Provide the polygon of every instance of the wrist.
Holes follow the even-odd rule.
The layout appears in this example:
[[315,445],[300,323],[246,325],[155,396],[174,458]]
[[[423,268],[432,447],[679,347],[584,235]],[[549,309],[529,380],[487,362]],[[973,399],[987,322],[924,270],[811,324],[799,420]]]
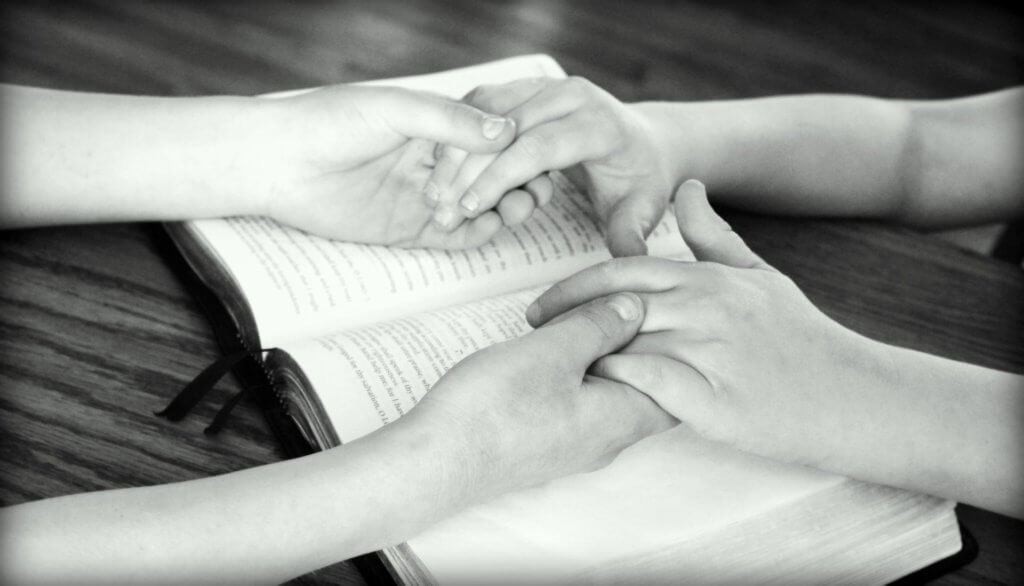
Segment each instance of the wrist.
[[218,147],[220,160],[224,162],[218,188],[218,195],[224,202],[228,212],[222,215],[259,215],[273,217],[274,196],[286,190],[288,160],[293,160],[294,154],[289,155],[285,139],[288,135],[288,119],[292,114],[285,100],[269,99],[254,97],[227,97],[222,105],[224,122]]
[[640,102],[627,105],[632,111],[653,147],[653,154],[657,159],[658,166],[666,176],[667,182],[671,186],[670,197],[674,197],[675,190],[687,179],[698,178],[693,169],[693,159],[686,141],[679,134],[679,125],[675,123],[670,113],[672,109],[678,109],[680,105],[661,102]]
[[814,426],[815,435],[808,438],[808,460],[802,463],[848,475],[867,468],[885,452],[884,445],[879,445],[877,429],[884,426],[894,393],[899,387],[900,371],[891,354],[891,347],[835,324],[840,331],[829,351],[839,361],[840,367],[828,374],[821,386],[821,392],[825,393],[825,402],[820,407],[822,414],[814,419],[819,425]]
[[718,119],[716,108],[700,103],[645,102],[633,104],[638,115],[645,120],[663,167],[670,178],[673,196],[677,188],[688,179],[697,179],[709,186],[709,192],[713,192],[722,181],[720,165],[726,155],[719,147],[731,139],[724,135],[728,129],[727,121]]
[[486,445],[486,435],[466,424],[461,418],[440,416],[444,413],[427,404],[418,406],[389,427],[400,428],[410,448],[418,452],[420,461],[428,462],[434,476],[435,489],[430,492],[435,508],[452,513],[495,492],[496,476],[494,472],[497,464],[489,455],[494,453]]

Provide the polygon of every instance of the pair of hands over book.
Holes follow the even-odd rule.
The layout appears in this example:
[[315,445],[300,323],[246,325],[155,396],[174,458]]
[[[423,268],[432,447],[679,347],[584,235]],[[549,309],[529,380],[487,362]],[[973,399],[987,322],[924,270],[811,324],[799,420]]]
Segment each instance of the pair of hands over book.
[[[432,222],[433,208],[418,189],[407,203],[418,210],[412,237],[393,234],[377,242],[413,246],[401,248],[327,240],[256,215],[167,225],[194,270],[221,298],[248,348],[275,348],[262,356],[277,393],[312,447],[326,449],[364,436],[408,413],[455,363],[479,350],[528,333],[525,309],[549,284],[610,257],[588,199],[561,174],[551,174],[552,200],[519,226],[488,232],[482,246],[454,251],[435,248],[470,243],[470,232],[501,219],[481,213],[451,234]],[[503,581],[723,582],[775,580],[885,582],[960,550],[960,540],[952,503],[756,457],[699,438],[683,426],[638,441],[603,468],[559,478],[470,507],[402,545],[382,551],[396,577],[404,583]],[[459,96],[476,86],[519,78],[565,75],[549,57],[534,56],[388,83]],[[654,229],[647,243],[651,255],[683,260],[691,258],[670,216]],[[427,144],[394,156],[428,157]],[[367,215],[343,218],[358,227],[372,227]],[[309,208],[294,213],[316,213],[334,223],[328,209]],[[417,181],[425,181],[434,170],[425,165]],[[270,214],[289,222],[289,211]]]

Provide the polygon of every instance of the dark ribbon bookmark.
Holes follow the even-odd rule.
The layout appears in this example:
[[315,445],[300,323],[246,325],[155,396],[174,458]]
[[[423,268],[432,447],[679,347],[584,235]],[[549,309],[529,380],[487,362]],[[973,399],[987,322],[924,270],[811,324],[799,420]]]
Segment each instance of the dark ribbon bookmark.
[[244,388],[232,396],[221,408],[217,413],[212,421],[204,430],[204,434],[209,435],[214,435],[218,433],[227,421],[234,408],[247,396],[257,390],[273,388],[272,384],[263,384]]
[[[172,421],[179,421],[185,417],[205,396],[220,379],[240,362],[251,354],[245,350],[241,350],[224,356],[206,368],[182,389],[166,408],[155,413],[155,415],[164,417]],[[229,404],[233,409],[233,404],[239,402],[244,391],[229,400]],[[217,428],[223,425],[223,420]]]

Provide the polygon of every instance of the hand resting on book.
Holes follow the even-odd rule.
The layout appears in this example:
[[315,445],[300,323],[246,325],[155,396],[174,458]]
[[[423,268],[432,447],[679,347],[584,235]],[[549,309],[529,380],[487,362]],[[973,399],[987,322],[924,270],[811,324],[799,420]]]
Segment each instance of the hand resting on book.
[[450,370],[414,410],[390,425],[344,445],[301,458],[218,476],[165,485],[75,495],[7,507],[0,512],[0,524],[18,539],[7,540],[0,559],[0,581],[9,582],[139,583],[158,575],[163,582],[279,582],[329,563],[399,543],[466,507],[511,490],[595,466],[637,440],[678,423],[648,397],[623,384],[586,374],[593,361],[632,340],[644,317],[643,304],[635,294],[618,294],[588,303],[526,335],[473,354]]
[[[1024,513],[1019,477],[1020,429],[1018,420],[1021,377],[883,344],[847,329],[818,310],[791,280],[759,258],[709,205],[702,183],[688,180],[676,193],[675,210],[681,233],[699,262],[681,262],[647,256],[612,260],[584,270],[550,288],[528,309],[528,319],[535,327],[590,299],[623,291],[638,292],[648,311],[638,336],[619,352],[599,360],[592,371],[599,376],[625,383],[650,395],[666,410],[703,435],[767,457],[813,466],[861,479],[960,500],[1016,516]],[[969,388],[969,401],[960,395]]]
[[479,470],[478,480],[487,483],[484,494],[493,494],[591,468],[640,439],[679,423],[644,395],[626,385],[587,373],[594,361],[626,345],[634,336],[643,320],[644,306],[637,294],[621,293],[593,300],[519,338],[485,348],[465,358],[447,373],[406,417],[431,419],[428,428],[446,430],[463,438],[469,470]]

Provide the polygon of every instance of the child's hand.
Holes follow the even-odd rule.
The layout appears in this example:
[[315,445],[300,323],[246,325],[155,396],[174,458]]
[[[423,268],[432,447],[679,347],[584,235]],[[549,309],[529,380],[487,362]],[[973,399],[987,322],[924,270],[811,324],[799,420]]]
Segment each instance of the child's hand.
[[510,143],[515,133],[513,122],[447,98],[398,88],[338,85],[294,97],[266,101],[265,107],[276,114],[263,139],[272,146],[267,156],[247,159],[254,187],[265,200],[265,213],[275,219],[319,235],[350,241],[388,245],[457,248],[478,246],[493,237],[502,224],[496,213],[482,214],[453,232],[439,229],[430,222],[433,209],[421,198],[425,182],[432,169],[434,145],[439,142],[476,152],[496,152]]
[[700,262],[678,262],[650,257],[616,259],[583,271],[553,286],[529,309],[528,320],[538,326],[580,303],[618,291],[636,291],[646,303],[647,315],[639,336],[619,353],[600,360],[592,371],[600,376],[628,384],[648,394],[673,415],[703,435],[770,457],[821,466],[829,458],[831,447],[847,440],[856,446],[859,435],[877,423],[867,416],[866,393],[893,387],[883,346],[838,325],[818,310],[789,279],[760,259],[710,208],[702,184],[691,180],[680,187],[674,207],[684,238]]
[[620,348],[633,339],[643,319],[643,304],[635,294],[618,294],[593,301],[520,338],[486,348],[465,358],[443,377],[408,416],[402,418],[397,425],[421,425],[427,438],[442,430],[460,440],[461,451],[451,463],[472,486],[467,487],[477,498],[590,468],[643,437],[669,428],[679,423],[647,397],[626,385],[586,374],[589,367],[601,357]]
[[468,155],[444,148],[426,191],[427,199],[437,207],[436,221],[442,226],[457,227],[462,217],[477,219],[496,208],[505,223],[518,223],[551,198],[551,186],[543,173],[578,166],[570,171],[585,183],[606,232],[609,247],[614,257],[646,254],[644,240],[663,217],[673,185],[646,119],[601,89],[583,78],[534,78],[493,86],[481,86],[465,97],[466,103],[486,111],[505,115],[516,121],[517,133],[516,141],[500,154]]

